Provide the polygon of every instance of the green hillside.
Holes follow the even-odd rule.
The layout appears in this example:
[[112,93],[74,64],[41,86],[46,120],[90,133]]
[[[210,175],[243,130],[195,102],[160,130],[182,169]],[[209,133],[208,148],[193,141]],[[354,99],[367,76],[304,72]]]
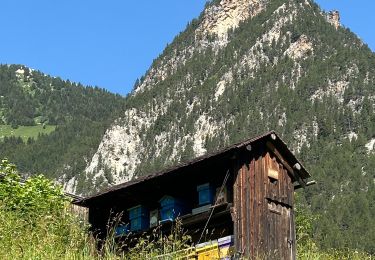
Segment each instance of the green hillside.
[[81,173],[85,168],[87,159],[93,154],[110,122],[118,116],[124,105],[124,98],[99,88],[87,87],[58,78],[49,76],[21,65],[0,65],[0,157],[7,158],[18,164],[21,171],[24,175],[29,175],[42,172],[51,178],[64,181],[64,176],[70,176]]

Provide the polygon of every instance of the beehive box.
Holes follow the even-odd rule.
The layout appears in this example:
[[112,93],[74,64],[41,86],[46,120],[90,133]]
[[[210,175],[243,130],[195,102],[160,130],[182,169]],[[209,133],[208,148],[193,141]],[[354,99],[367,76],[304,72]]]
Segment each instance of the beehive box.
[[125,235],[129,233],[129,225],[120,225],[116,227],[115,230],[115,237],[121,236]]
[[212,185],[209,183],[204,183],[206,184],[199,185],[197,186],[198,198],[199,206],[202,206],[208,204],[212,204],[214,197],[214,191]]
[[197,260],[208,260],[219,259],[219,250],[217,241],[206,242],[208,243],[198,244],[196,247]]
[[161,217],[161,221],[171,220],[173,221],[177,217],[179,217],[183,215],[187,212],[187,208],[182,201],[175,198],[167,195],[162,197],[159,201],[161,208],[160,213]]
[[141,205],[137,205],[137,206],[130,208],[127,210],[129,214],[129,219],[132,219],[137,218],[143,216],[147,216],[149,213],[148,209],[145,206]]
[[142,205],[139,205],[128,209],[129,214],[130,226],[130,231],[135,232],[144,230],[149,228],[149,212],[147,208]]
[[228,236],[218,239],[219,253],[220,260],[230,260],[231,258],[234,254],[234,237],[232,236]]

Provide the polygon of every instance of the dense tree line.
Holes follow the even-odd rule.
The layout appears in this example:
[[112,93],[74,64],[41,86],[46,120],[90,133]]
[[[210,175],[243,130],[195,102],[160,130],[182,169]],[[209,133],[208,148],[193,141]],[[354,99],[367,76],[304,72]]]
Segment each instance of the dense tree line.
[[0,116],[3,124],[24,125],[34,125],[38,123],[45,123],[53,125],[61,125],[70,121],[77,115],[87,118],[93,121],[100,121],[120,109],[123,102],[123,97],[108,92],[107,90],[96,87],[86,87],[80,84],[73,83],[68,80],[65,81],[60,78],[47,76],[40,72],[32,70],[22,65],[0,65]]

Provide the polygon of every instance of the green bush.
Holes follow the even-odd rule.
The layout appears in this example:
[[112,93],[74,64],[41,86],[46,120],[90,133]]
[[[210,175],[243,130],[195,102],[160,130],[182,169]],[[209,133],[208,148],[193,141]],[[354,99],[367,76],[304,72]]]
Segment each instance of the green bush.
[[15,166],[6,160],[2,160],[0,166],[0,259],[70,259],[85,258],[87,255],[91,259],[95,252],[94,243],[90,242],[86,227],[80,223],[80,220],[71,213],[69,202],[63,193],[61,187],[55,185],[50,181],[41,175],[29,178],[23,185]]
[[29,218],[36,218],[40,216],[51,214],[57,214],[62,211],[67,200],[64,196],[62,189],[58,186],[55,186],[52,182],[41,175],[29,178],[23,184],[14,164],[10,164],[7,160],[2,160],[0,166],[0,174],[1,178],[0,185],[0,200],[5,210],[11,210],[15,211],[21,216]]

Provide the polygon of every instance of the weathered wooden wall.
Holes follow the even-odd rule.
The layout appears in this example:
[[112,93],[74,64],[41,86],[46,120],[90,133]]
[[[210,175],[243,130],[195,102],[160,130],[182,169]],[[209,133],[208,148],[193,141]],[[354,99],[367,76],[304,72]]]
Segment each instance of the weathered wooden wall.
[[292,180],[284,166],[270,153],[263,149],[258,149],[253,153],[248,152],[241,155],[238,162],[238,172],[234,184],[234,210],[233,214],[235,242],[237,252],[244,256],[257,257],[273,259],[295,259],[295,240],[293,208],[293,202],[294,190]]
[[87,222],[88,222],[88,216],[89,212],[88,208],[82,207],[71,203],[70,206],[70,210],[73,214],[78,216],[82,221]]

